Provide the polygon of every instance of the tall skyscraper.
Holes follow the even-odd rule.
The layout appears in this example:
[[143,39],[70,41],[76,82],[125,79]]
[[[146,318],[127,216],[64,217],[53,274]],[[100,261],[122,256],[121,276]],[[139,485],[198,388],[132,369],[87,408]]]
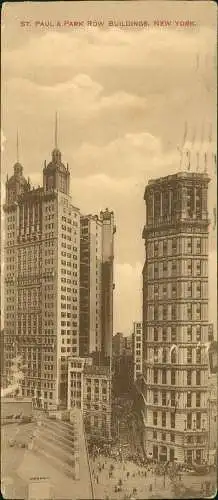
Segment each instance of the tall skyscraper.
[[61,154],[57,146],[57,125],[55,131],[55,145],[50,163],[44,165],[43,174],[43,187],[33,188],[23,175],[23,167],[18,161],[14,166],[14,173],[6,183],[6,202],[4,206],[6,235],[5,236],[5,324],[4,328],[6,368],[9,373],[14,356],[22,354],[24,377],[22,384],[22,395],[34,397],[36,405],[46,407],[51,403],[66,402],[67,394],[67,357],[79,355],[79,305],[80,241],[80,214],[78,208],[74,207],[69,191],[70,183],[70,169],[62,163]]
[[102,224],[98,216],[87,215],[81,217],[80,253],[80,336],[79,340],[80,350],[80,356],[87,356],[91,353],[97,351],[101,352],[102,326]]
[[143,235],[145,242],[146,257],[143,273],[144,376],[146,383],[145,397],[146,403],[146,448],[154,459],[199,462],[207,458],[208,425],[207,416],[207,362],[206,343],[208,339],[208,224],[207,197],[209,179],[207,174],[185,172],[150,181],[145,189],[146,219]]
[[87,356],[94,352],[100,352],[104,357],[108,357],[112,355],[113,315],[113,269],[114,247],[114,234],[115,230],[113,213],[107,210],[100,212],[100,218],[96,215],[81,216],[80,258],[80,356]]
[[114,278],[114,235],[116,231],[116,227],[114,221],[114,213],[107,209],[100,212],[100,218],[102,222],[103,231],[102,236],[102,351],[105,357],[112,358],[112,347],[113,325],[113,291],[115,286],[113,282]]

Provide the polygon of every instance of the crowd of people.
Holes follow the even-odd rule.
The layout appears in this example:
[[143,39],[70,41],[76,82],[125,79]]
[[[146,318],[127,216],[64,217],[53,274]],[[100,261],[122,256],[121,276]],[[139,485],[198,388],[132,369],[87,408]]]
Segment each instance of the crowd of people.
[[[111,492],[109,497],[104,495],[105,500],[109,500],[109,498],[121,498],[126,500],[142,498],[142,490],[151,498],[153,494],[157,495],[157,490],[161,491],[167,489],[167,493],[176,491],[177,496],[180,497],[181,490],[185,496],[186,488],[183,481],[184,474],[191,470],[187,464],[180,464],[169,462],[162,463],[155,460],[143,458],[140,453],[130,454],[122,448],[116,447],[109,445],[104,444],[100,445],[93,445],[89,447],[89,451],[92,467],[92,475],[94,486],[102,488],[101,491]],[[209,481],[199,481],[199,491],[203,496],[212,490],[212,483]]]

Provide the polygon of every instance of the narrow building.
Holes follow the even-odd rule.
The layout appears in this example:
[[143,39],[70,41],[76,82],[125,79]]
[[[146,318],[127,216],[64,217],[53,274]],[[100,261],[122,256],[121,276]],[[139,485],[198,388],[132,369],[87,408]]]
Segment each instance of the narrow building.
[[114,286],[113,282],[114,252],[114,235],[115,231],[114,218],[114,214],[107,209],[100,212],[100,216],[94,215],[81,216],[80,255],[80,335],[79,348],[81,357],[88,356],[94,352],[98,352],[102,358],[110,358],[112,354],[113,314],[113,292]]

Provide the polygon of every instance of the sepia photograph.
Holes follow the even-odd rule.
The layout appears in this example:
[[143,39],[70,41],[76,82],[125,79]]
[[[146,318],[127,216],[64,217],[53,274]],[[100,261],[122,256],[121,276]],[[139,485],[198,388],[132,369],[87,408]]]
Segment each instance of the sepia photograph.
[[217,10],[215,1],[91,1],[6,2],[2,4],[1,23],[1,332],[0,340],[1,378],[1,493],[4,500],[132,500],[214,498],[217,493],[217,384],[218,362],[217,321]]

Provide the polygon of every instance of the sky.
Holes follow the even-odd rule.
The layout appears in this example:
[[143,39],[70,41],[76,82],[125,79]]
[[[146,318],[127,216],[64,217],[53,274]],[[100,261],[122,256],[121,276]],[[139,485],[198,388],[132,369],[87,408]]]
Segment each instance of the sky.
[[[209,196],[209,212],[211,217],[209,259],[209,320],[216,323],[216,232],[213,228],[213,211],[216,204],[216,174],[211,153],[216,150],[216,5],[212,2],[123,1],[119,2],[40,2],[5,3],[2,14],[2,107],[1,111],[2,133],[2,189],[3,197],[6,173],[11,176],[16,158],[16,137],[19,130],[19,159],[34,186],[41,184],[44,160],[49,161],[54,144],[54,116],[58,111],[58,145],[62,153],[63,162],[70,164],[72,202],[84,213],[98,213],[106,207],[114,210],[117,228],[115,242],[114,332],[121,331],[130,335],[133,321],[141,319],[142,281],[141,273],[144,260],[144,245],[142,234],[145,218],[144,189],[149,179],[175,173],[180,169],[180,147],[192,149],[192,171],[196,169],[196,152],[200,151],[202,171],[204,152],[208,152],[208,172],[211,178]],[[140,21],[145,24],[142,28],[120,26],[121,21]],[[186,20],[193,21],[194,25],[184,26]],[[169,26],[160,26],[160,21],[168,21]],[[187,126],[187,136],[184,142],[185,123]],[[95,26],[101,20],[102,27]]]

